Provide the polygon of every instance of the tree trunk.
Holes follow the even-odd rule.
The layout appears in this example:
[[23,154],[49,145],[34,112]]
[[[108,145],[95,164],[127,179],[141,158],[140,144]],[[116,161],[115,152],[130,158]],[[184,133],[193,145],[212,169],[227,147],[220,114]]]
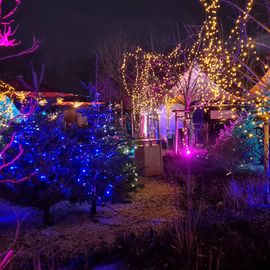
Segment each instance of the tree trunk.
[[268,121],[265,121],[264,124],[264,176],[266,181],[265,202],[265,203],[269,203],[269,189],[270,185],[269,182],[269,125]]
[[93,195],[91,198],[91,207],[90,211],[91,215],[92,216],[96,215],[97,211],[97,205],[96,196]]
[[193,244],[193,233],[192,228],[193,224],[193,206],[192,197],[191,178],[191,160],[189,157],[186,159],[187,171],[186,183],[187,201],[187,225],[186,229],[187,239],[188,256],[188,260],[191,260],[191,256]]
[[269,177],[269,126],[268,122],[265,122],[264,125],[264,170],[265,178],[268,179]]
[[44,225],[49,226],[53,225],[53,218],[51,214],[50,207],[49,207],[43,210],[43,219]]

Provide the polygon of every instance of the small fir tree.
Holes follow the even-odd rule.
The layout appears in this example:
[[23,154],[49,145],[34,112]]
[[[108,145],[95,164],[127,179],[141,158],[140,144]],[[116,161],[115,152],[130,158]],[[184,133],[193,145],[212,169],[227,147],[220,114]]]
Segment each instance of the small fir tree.
[[[136,185],[136,168],[134,160],[131,156],[134,147],[133,143],[126,138],[118,135],[114,121],[113,112],[109,109],[94,107],[92,110],[86,109],[81,109],[80,114],[87,119],[87,126],[78,129],[77,125],[73,125],[68,132],[69,136],[76,136],[79,143],[76,149],[73,147],[71,162],[78,165],[76,165],[77,170],[73,178],[75,182],[74,185],[79,186],[72,191],[71,196],[71,200],[90,200],[92,205],[91,212],[94,215],[96,211],[96,204],[97,200],[102,201],[108,199],[115,201],[122,201],[128,199],[129,192],[135,189]],[[79,191],[80,195],[75,193]]]
[[263,142],[262,140],[263,136],[262,131],[260,127],[260,122],[256,120],[253,116],[241,116],[237,121],[232,121],[221,130],[215,144],[213,148],[215,155],[221,160],[223,164],[227,164],[227,166],[230,170],[234,170],[244,168],[258,167],[258,166],[262,165],[263,159]]
[[[20,183],[20,185],[7,184],[1,195],[19,204],[32,206],[44,212],[44,224],[52,224],[50,212],[52,206],[65,199],[65,194],[68,184],[68,176],[72,168],[69,164],[69,153],[67,149],[73,146],[72,139],[66,138],[63,128],[63,124],[59,121],[49,121],[45,112],[40,110],[25,121],[14,126],[16,133],[14,144],[22,144],[24,151],[24,155],[11,166],[7,168],[3,172],[2,177],[7,178],[20,178],[33,172],[37,172],[30,180]],[[9,148],[7,155],[11,157],[17,153],[16,146]]]
[[[114,124],[113,112],[106,109],[102,111],[93,109],[87,109],[82,112],[88,118],[84,128],[74,124],[65,131],[64,122],[60,113],[57,118],[52,120],[44,110],[38,109],[36,113],[23,122],[14,126],[16,133],[14,144],[22,144],[26,153],[10,167],[5,169],[0,178],[17,177],[34,171],[37,173],[31,179],[16,186],[11,183],[6,184],[1,195],[6,198],[20,204],[32,206],[44,211],[44,224],[52,224],[51,207],[62,200],[68,200],[72,202],[88,202],[92,203],[91,213],[95,215],[97,199],[102,200],[108,199],[115,200],[123,200],[129,192],[135,188],[136,182],[136,169],[133,158],[129,157],[131,146],[127,140],[118,136]],[[12,147],[6,154],[10,157],[16,153],[16,147]]]

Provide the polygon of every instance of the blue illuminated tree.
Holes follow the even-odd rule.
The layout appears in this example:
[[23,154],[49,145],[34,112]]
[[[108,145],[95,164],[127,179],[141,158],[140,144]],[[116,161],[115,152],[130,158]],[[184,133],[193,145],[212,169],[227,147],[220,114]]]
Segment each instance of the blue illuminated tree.
[[52,222],[50,212],[51,207],[58,202],[65,199],[68,183],[67,175],[68,176],[72,168],[69,164],[69,151],[66,150],[73,144],[72,139],[66,137],[64,132],[63,125],[60,121],[49,121],[46,113],[39,110],[33,115],[23,122],[14,126],[16,134],[14,142],[14,146],[9,149],[7,155],[11,157],[16,154],[16,144],[22,144],[24,151],[24,155],[11,166],[4,170],[1,177],[7,178],[20,178],[26,174],[37,173],[27,181],[20,183],[21,185],[7,184],[1,195],[19,204],[32,206],[44,211],[44,223],[49,224]]
[[86,118],[88,123],[85,127],[80,129],[75,124],[68,132],[69,136],[74,137],[74,133],[79,143],[76,149],[74,147],[72,153],[71,162],[76,164],[77,171],[74,177],[76,185],[80,187],[73,190],[82,194],[79,195],[75,193],[75,195],[71,194],[72,197],[79,200],[90,200],[92,205],[91,214],[96,214],[96,202],[102,200],[110,199],[114,201],[119,201],[126,200],[130,191],[134,190],[136,186],[136,168],[134,160],[131,156],[134,149],[133,143],[126,138],[118,135],[115,125],[113,112],[108,108],[101,110],[95,106],[93,109],[81,109],[80,112]]
[[[64,128],[64,123],[61,112],[56,119],[50,118],[47,113],[39,108],[36,113],[23,122],[14,126],[16,133],[15,144],[22,144],[25,151],[24,155],[10,167],[6,169],[0,177],[18,177],[26,173],[37,172],[31,179],[16,186],[10,183],[5,186],[1,195],[6,198],[20,204],[32,206],[44,211],[44,224],[52,224],[52,217],[50,213],[51,207],[62,200],[68,200],[72,202],[91,202],[91,213],[95,215],[97,200],[122,200],[135,188],[136,170],[133,160],[130,156],[131,145],[126,138],[119,137],[114,126],[113,112],[107,108],[101,111],[94,108],[81,111],[83,115],[87,116],[87,123],[84,127],[80,127],[75,123],[66,130]],[[16,152],[16,147],[12,147],[7,153],[11,158]]]

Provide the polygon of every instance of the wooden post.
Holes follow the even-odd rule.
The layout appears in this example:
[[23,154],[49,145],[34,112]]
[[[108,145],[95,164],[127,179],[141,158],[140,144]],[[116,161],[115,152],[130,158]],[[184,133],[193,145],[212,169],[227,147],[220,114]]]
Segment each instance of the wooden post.
[[266,122],[265,120],[264,125],[264,170],[265,178],[268,179],[269,175],[269,123],[268,121]]
[[169,109],[168,111],[166,107],[166,123],[167,131],[171,130],[170,129],[170,112]]
[[125,128],[124,117],[124,107],[123,102],[121,99],[120,106],[121,110],[120,117],[121,121],[120,122],[121,129],[124,129]]
[[189,109],[185,109],[184,119],[183,123],[184,133],[184,141],[183,145],[185,149],[188,149],[190,147],[191,129],[191,118],[190,114]]
[[131,135],[134,139],[135,135],[135,129],[134,124],[135,126],[135,119],[134,121],[135,116],[132,110],[130,114],[131,124]]
[[160,120],[160,116],[159,115],[155,116],[158,118],[155,119],[156,125],[156,130],[157,128],[156,135],[156,139],[161,139],[160,128],[161,123]]

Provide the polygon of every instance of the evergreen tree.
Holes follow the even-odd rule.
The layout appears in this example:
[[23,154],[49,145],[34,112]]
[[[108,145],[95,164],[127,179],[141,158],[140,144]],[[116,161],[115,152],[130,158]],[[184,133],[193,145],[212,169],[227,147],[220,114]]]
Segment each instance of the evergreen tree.
[[[64,199],[68,181],[67,178],[72,168],[69,164],[69,153],[67,149],[72,146],[72,141],[66,137],[63,128],[63,124],[59,121],[49,121],[45,112],[38,111],[23,122],[14,126],[16,134],[14,144],[22,144],[25,153],[14,164],[2,172],[2,177],[7,178],[20,178],[25,175],[37,172],[30,180],[20,183],[20,185],[8,184],[1,195],[19,204],[32,206],[44,211],[44,223],[49,224],[52,222],[50,212],[50,208],[55,204]],[[15,146],[9,149],[7,155],[12,157],[18,151]]]
[[223,129],[220,132],[213,150],[216,155],[221,159],[224,165],[226,164],[232,170],[244,168],[256,167],[262,165],[263,159],[263,144],[262,140],[263,136],[262,131],[260,127],[260,122],[256,120],[253,116],[241,116],[238,120],[229,122],[229,125],[225,125]]
[[83,192],[84,196],[76,194],[72,197],[85,200],[90,199],[92,203],[91,213],[95,215],[95,205],[97,199],[102,200],[109,198],[114,201],[119,201],[126,200],[130,191],[135,189],[136,183],[136,167],[133,159],[130,155],[130,151],[134,148],[131,142],[127,138],[119,136],[115,127],[113,113],[108,109],[103,109],[101,113],[97,107],[92,110],[86,109],[79,111],[87,120],[88,124],[84,128],[78,129],[75,124],[68,132],[69,136],[76,134],[79,144],[76,150],[73,147],[71,162],[76,164],[77,171],[74,177],[76,184],[82,187],[73,190]]
[[[86,126],[82,127],[74,124],[65,130],[61,112],[56,119],[51,119],[47,113],[39,108],[36,113],[21,123],[13,125],[16,132],[14,144],[22,144],[25,154],[11,166],[4,170],[0,178],[12,178],[37,172],[31,179],[16,186],[11,183],[6,184],[1,195],[6,198],[20,204],[32,206],[44,211],[44,224],[52,224],[52,217],[50,213],[51,207],[62,200],[68,200],[72,202],[88,202],[92,204],[91,213],[95,215],[97,199],[102,200],[108,199],[115,200],[122,200],[129,192],[135,188],[136,172],[134,161],[129,154],[130,145],[126,139],[119,137],[113,124],[113,112],[105,108],[102,112],[91,108],[82,112],[87,118]],[[6,154],[10,157],[16,153],[16,147],[12,147]]]

